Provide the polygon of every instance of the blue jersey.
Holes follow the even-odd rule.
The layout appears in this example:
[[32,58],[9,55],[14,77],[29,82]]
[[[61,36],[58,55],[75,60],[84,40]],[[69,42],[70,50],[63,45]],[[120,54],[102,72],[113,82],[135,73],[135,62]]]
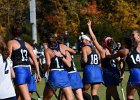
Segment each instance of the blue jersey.
[[[58,58],[60,57],[54,56],[55,57],[51,58],[51,62],[50,69],[64,69],[64,65],[65,65],[63,61],[61,60],[63,59]],[[52,50],[55,50],[60,51],[60,48],[58,44],[57,46],[53,47],[52,46],[48,47]]]
[[97,53],[95,52],[97,51],[92,51],[92,53],[88,55],[88,60],[86,64],[89,65],[99,65],[99,57]]
[[92,46],[86,45],[89,46],[91,48],[92,52],[86,57],[88,58],[87,63],[83,63],[83,61],[81,62],[81,66],[84,67],[87,65],[99,65],[100,61],[99,62],[99,57],[95,49],[96,48],[91,47]]
[[116,86],[119,84],[120,80],[120,74],[119,70],[117,66],[117,61],[115,59],[109,58],[106,57],[106,58],[101,59],[101,61],[103,72],[103,77],[105,86],[113,86],[111,85]]
[[102,73],[101,69],[99,65],[100,61],[99,63],[99,57],[94,47],[93,47],[89,45],[89,47],[90,47],[92,52],[87,56],[88,60],[87,59],[87,63],[85,63],[85,65],[83,69],[83,83],[86,84],[103,83],[101,82],[103,82]]
[[[68,73],[64,68],[65,65],[63,61],[59,57],[55,56],[52,58],[51,57],[51,62],[50,69],[51,69],[49,73],[49,78],[48,76],[49,85],[47,82],[48,88],[50,86],[55,89],[58,88],[62,88],[69,87],[70,86],[70,82],[68,77]],[[57,46],[53,47],[50,46],[49,48],[52,50],[55,50],[60,51],[60,48],[58,44]]]
[[63,69],[64,67],[62,59],[58,58],[60,57],[54,56],[51,60],[50,70],[51,69]]
[[16,85],[23,84],[28,84],[31,78],[30,66],[29,55],[27,48],[26,48],[24,40],[23,40],[20,38],[15,38],[15,39],[20,45],[21,46],[17,49],[12,51],[12,55],[11,57],[13,61],[15,75],[16,77],[14,78],[14,82]]
[[102,58],[101,61],[102,67],[105,68],[113,67],[117,67],[117,61],[115,59],[109,58],[105,57],[107,58]]
[[128,65],[130,72],[130,74],[128,82],[129,84],[138,85],[140,84],[140,76],[139,78],[140,74],[140,53],[138,52],[137,51],[135,47],[128,56],[127,55],[126,61]]
[[20,65],[29,65],[30,64],[29,59],[29,54],[27,48],[26,49],[25,42],[20,38],[16,38],[15,40],[20,44],[20,48],[17,49],[12,51],[12,55],[11,58],[13,62],[14,67],[15,66]]
[[67,71],[70,72],[75,71],[76,72],[77,71],[74,61],[73,56],[71,62],[71,67],[68,67],[66,66]]
[[71,67],[66,66],[66,70],[67,70],[69,74],[68,75],[70,82],[70,84],[73,90],[77,90],[78,89],[83,88],[83,85],[81,77],[79,73],[79,71],[78,73],[74,62],[73,56],[70,58],[72,59],[71,62]]
[[140,68],[140,53],[136,51],[136,49],[135,47],[133,51],[131,51],[131,53],[127,56],[126,61],[128,65],[129,69],[134,68]]

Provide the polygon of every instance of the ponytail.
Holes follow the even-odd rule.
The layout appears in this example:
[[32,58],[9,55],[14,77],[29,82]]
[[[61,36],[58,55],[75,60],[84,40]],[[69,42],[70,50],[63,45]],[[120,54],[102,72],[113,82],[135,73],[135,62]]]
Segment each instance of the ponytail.
[[4,60],[5,60],[9,57],[9,53],[10,54],[5,42],[4,41],[3,37],[1,35],[0,37],[0,52],[2,55]]

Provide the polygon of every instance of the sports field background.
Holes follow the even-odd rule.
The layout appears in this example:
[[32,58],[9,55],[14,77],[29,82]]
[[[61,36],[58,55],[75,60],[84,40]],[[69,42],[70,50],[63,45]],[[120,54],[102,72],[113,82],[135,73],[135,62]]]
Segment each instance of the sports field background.
[[[41,82],[37,84],[37,90],[40,96],[42,97],[43,96],[43,92],[45,84],[45,78],[44,80],[43,77]],[[101,86],[100,86],[98,94],[100,98],[100,100],[105,100],[105,93],[106,89],[104,85],[102,83]],[[129,71],[125,71],[124,74],[124,79],[122,83],[123,83],[123,88],[126,95],[126,87],[129,75]],[[76,55],[74,61],[75,59],[75,63],[76,65],[78,70],[81,71],[80,62],[80,55]],[[122,87],[118,86],[118,89],[121,100],[123,100],[121,92],[121,88]],[[36,100],[37,100],[37,96],[35,92],[33,95],[33,98]],[[135,99],[133,100],[139,100],[138,97],[137,93],[135,93]],[[53,96],[52,100],[56,100],[55,96],[54,98]],[[82,72],[80,72],[81,76],[82,78]],[[58,90],[56,93],[58,94]],[[89,92],[90,94],[90,89]]]

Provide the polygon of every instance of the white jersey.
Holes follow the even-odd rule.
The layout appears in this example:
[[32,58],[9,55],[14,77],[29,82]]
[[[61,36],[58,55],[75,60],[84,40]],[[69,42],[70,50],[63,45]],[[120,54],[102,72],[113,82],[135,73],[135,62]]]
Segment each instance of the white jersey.
[[44,52],[41,52],[41,56],[40,59],[41,57],[41,62],[42,64],[46,64],[46,61]]
[[12,97],[16,96],[15,91],[11,78],[11,73],[10,68],[11,68],[13,64],[10,58],[7,58],[5,62],[4,63],[3,58],[1,54],[0,55],[0,99],[3,99]]

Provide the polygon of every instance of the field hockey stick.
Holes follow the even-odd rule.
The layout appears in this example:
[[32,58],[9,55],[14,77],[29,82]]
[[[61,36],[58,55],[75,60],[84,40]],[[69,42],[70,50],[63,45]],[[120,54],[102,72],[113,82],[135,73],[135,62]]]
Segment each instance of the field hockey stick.
[[38,97],[38,99],[36,100],[41,100],[41,98],[38,92],[36,90],[36,93]]
[[122,85],[122,81],[120,84],[122,96],[123,96],[123,100],[127,100],[125,98],[124,90]]
[[58,100],[61,100],[62,94],[62,89],[59,90]]

